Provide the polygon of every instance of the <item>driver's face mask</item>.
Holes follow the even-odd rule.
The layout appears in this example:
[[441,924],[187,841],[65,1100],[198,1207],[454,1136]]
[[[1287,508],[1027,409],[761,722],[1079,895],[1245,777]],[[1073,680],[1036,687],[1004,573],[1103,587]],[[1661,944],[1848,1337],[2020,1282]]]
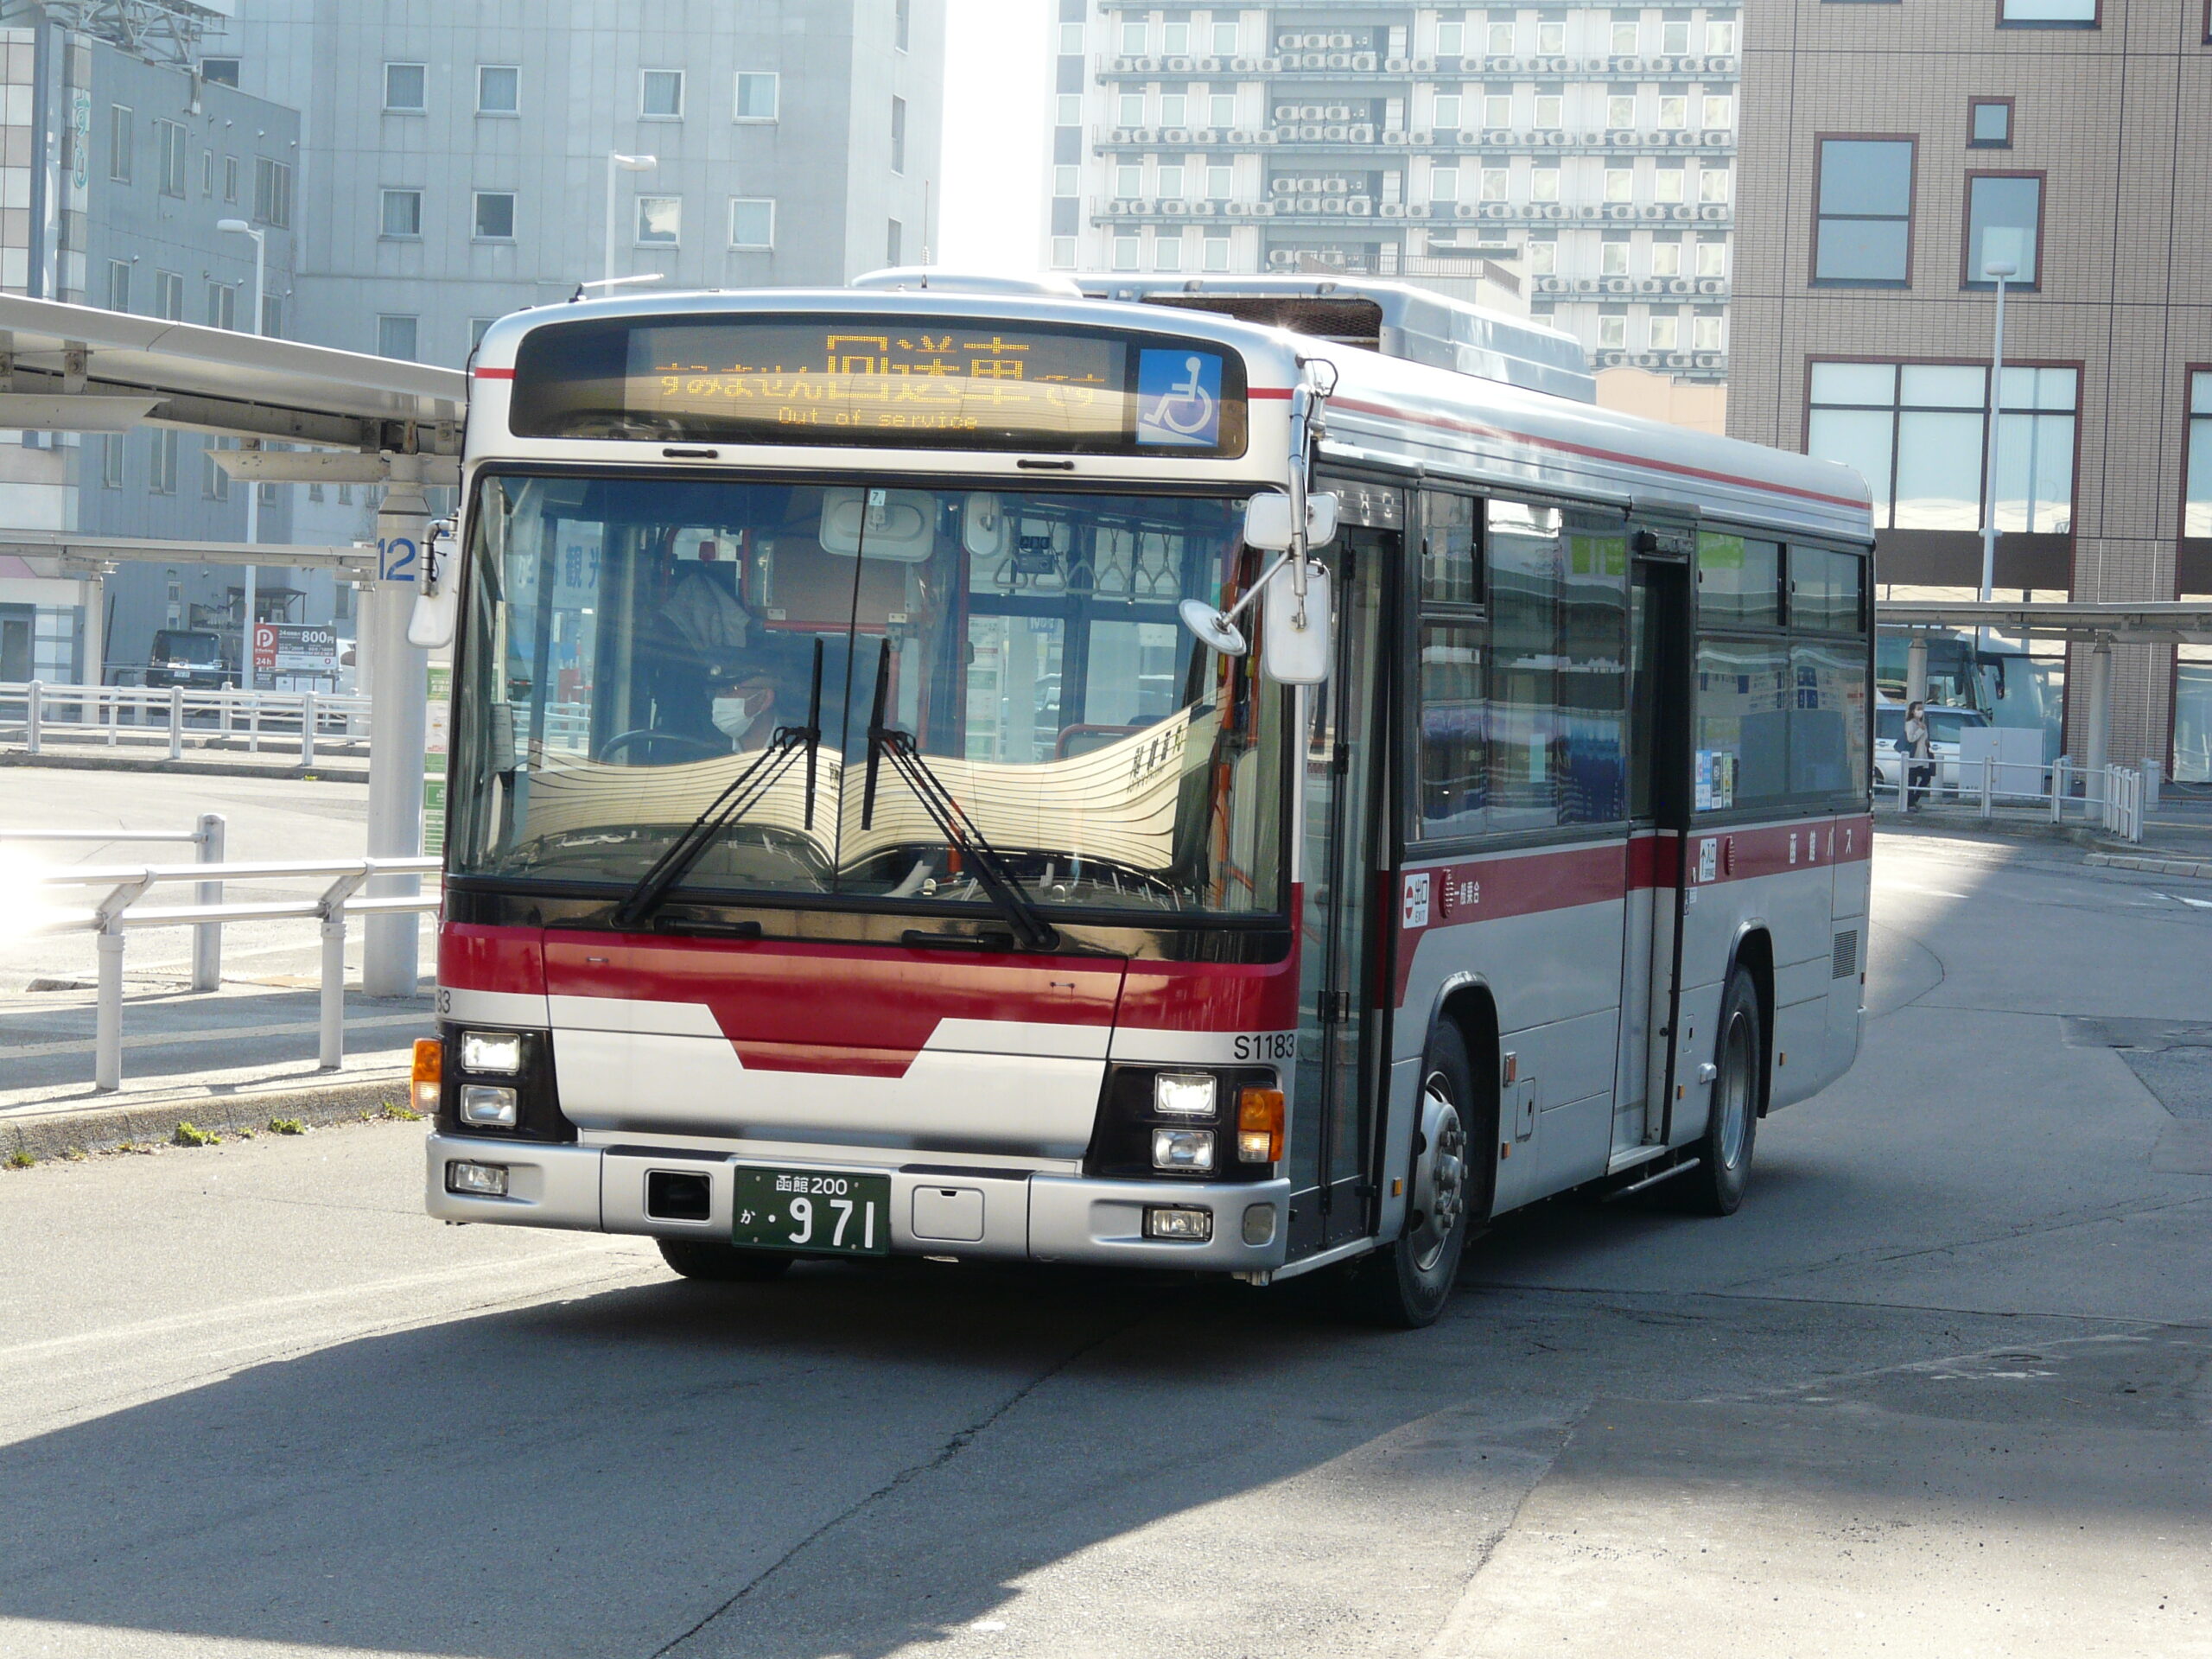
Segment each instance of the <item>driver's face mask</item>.
[[710,716],[713,725],[734,742],[741,739],[759,717],[748,709],[749,697],[742,695],[714,697]]

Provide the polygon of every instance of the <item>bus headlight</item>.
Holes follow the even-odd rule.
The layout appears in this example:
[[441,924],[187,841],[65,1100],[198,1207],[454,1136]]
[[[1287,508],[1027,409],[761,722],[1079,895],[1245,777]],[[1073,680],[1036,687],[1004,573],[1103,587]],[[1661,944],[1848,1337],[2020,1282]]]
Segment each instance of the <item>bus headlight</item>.
[[461,1038],[460,1069],[468,1072],[512,1075],[520,1071],[523,1063],[523,1039],[520,1032],[465,1030]]
[[1211,1118],[1216,1113],[1217,1078],[1210,1073],[1160,1072],[1154,1079],[1154,1110],[1160,1115],[1196,1118]]
[[1164,1170],[1199,1173],[1211,1172],[1215,1166],[1215,1133],[1211,1130],[1176,1128],[1156,1128],[1152,1136],[1154,1167]]
[[481,1128],[514,1128],[519,1122],[518,1092],[512,1087],[469,1084],[460,1088],[459,1116],[463,1124]]

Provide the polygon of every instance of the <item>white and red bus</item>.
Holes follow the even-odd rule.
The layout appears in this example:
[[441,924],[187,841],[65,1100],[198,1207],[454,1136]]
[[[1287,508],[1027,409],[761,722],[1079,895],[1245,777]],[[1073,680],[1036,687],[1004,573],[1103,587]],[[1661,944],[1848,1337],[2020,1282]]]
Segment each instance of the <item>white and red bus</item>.
[[[766,1280],[806,1256],[903,1254],[1184,1268],[1265,1282],[1330,1266],[1384,1319],[1422,1324],[1444,1305],[1470,1228],[1556,1192],[1660,1183],[1720,1215],[1741,1201],[1759,1120],[1839,1077],[1859,1045],[1870,832],[1870,506],[1853,473],[1412,359],[1413,333],[1375,321],[1389,295],[1313,283],[1090,296],[950,286],[671,295],[537,309],[487,330],[472,371],[461,570],[424,607],[459,606],[437,1043],[418,1055],[418,1081],[437,1101],[427,1204],[441,1218],[648,1235],[687,1276]],[[1497,349],[1464,347],[1472,366],[1511,376]]]

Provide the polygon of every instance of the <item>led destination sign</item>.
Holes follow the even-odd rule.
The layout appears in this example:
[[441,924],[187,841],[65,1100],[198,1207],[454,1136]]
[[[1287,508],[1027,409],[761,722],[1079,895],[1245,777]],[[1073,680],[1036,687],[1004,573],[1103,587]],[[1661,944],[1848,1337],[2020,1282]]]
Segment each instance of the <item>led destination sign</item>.
[[1242,369],[1233,354],[1204,343],[1106,331],[1007,327],[944,319],[843,317],[596,321],[547,326],[525,337],[518,355],[511,423],[518,435],[813,444],[1236,455],[1245,447]]

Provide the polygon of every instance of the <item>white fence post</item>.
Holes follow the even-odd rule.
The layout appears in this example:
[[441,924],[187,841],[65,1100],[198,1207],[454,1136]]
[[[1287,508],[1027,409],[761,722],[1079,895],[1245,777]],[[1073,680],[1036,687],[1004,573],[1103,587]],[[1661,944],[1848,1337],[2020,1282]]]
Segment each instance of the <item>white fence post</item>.
[[346,918],[341,907],[334,907],[321,922],[321,971],[320,992],[320,1020],[319,1068],[335,1071],[342,1066],[344,1037]]
[[[219,989],[222,937],[222,924],[207,921],[194,925],[192,988],[198,993]],[[226,821],[223,815],[209,813],[199,818],[197,862],[219,866],[224,862]],[[221,905],[224,884],[219,880],[199,882],[195,888],[195,901],[202,906]]]
[[1992,819],[1993,813],[1996,761],[1993,754],[1984,754],[1981,769],[1980,799],[1980,817],[1986,821]]
[[95,1090],[99,1092],[113,1092],[120,1089],[122,1068],[122,1039],[121,1030],[124,938],[119,926],[111,922],[98,935],[98,996],[96,1012]]
[[175,760],[181,758],[182,748],[183,703],[184,694],[181,686],[173,686],[170,690],[168,720],[169,758]]
[[42,683],[35,679],[29,683],[26,697],[26,738],[28,753],[34,755],[41,753],[42,720]]
[[303,769],[314,764],[316,732],[316,696],[313,689],[302,692],[302,728],[301,765]]

